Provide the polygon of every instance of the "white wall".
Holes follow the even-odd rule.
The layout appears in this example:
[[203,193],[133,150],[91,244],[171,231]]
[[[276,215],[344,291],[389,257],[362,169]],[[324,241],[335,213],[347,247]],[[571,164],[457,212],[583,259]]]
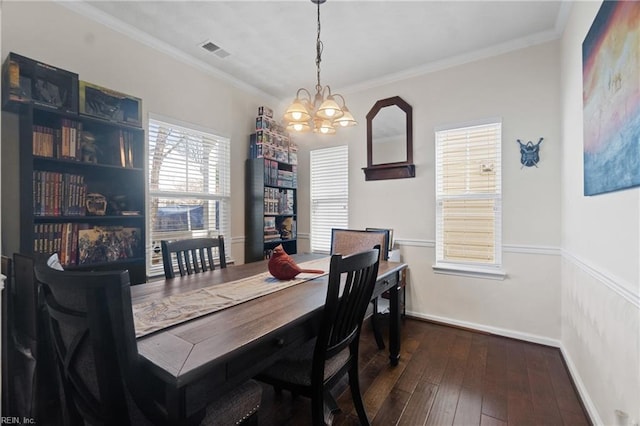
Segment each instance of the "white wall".
[[[340,129],[330,142],[319,137],[301,142],[304,152],[310,148],[341,143],[349,143],[349,160],[350,226],[354,228],[375,227],[393,228],[395,239],[399,242],[402,258],[409,265],[408,310],[412,315],[441,320],[559,346],[560,330],[560,155],[561,150],[560,129],[558,43],[547,43],[356,93],[345,94],[349,107],[361,125],[350,129]],[[503,262],[508,277],[502,281],[433,274],[432,268],[435,260],[434,127],[445,124],[466,122],[489,117],[501,117],[503,124],[503,229],[505,252]],[[366,167],[366,114],[377,100],[398,95],[413,106],[415,178],[365,182],[362,167]],[[521,168],[518,139],[536,141],[544,136],[538,168]],[[300,208],[300,232],[308,232],[308,223],[303,222],[305,212]],[[308,194],[301,189],[299,206],[308,205]],[[300,179],[303,183],[305,166],[301,165]],[[298,156],[307,162],[305,153]]]
[[79,74],[79,79],[142,98],[144,127],[150,112],[207,128],[231,139],[231,160],[233,165],[231,174],[232,210],[233,217],[231,235],[231,254],[240,264],[244,259],[244,162],[247,155],[249,134],[255,130],[255,118],[258,106],[273,103],[272,99],[238,89],[202,70],[185,64],[174,58],[93,21],[54,1],[38,2],[3,2],[2,25],[2,51],[7,53],[11,51]]
[[563,351],[576,381],[586,398],[593,419],[599,424],[618,425],[614,410],[619,409],[629,414],[629,425],[640,420],[640,189],[636,188],[589,197],[583,196],[582,58],[581,45],[600,6],[600,2],[575,2],[561,44],[563,140],[561,185],[562,189],[562,339]]

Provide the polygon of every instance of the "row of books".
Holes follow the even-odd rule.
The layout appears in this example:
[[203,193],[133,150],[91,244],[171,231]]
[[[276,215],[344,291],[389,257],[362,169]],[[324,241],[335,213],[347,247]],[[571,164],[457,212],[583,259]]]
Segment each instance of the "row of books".
[[134,168],[134,162],[133,145],[134,147],[133,135],[132,133],[120,130],[119,133],[120,164],[123,167],[130,168]]
[[279,162],[272,160],[265,160],[264,173],[264,181],[266,185],[276,186],[290,188],[297,188],[297,166],[293,165],[289,166],[291,170],[282,169]]
[[34,225],[34,252],[49,254],[54,252],[58,253],[61,265],[68,266],[109,262],[141,256],[141,235],[140,228],[117,226],[93,226],[81,223],[39,223]]
[[71,159],[77,160],[81,159],[80,137],[82,130],[82,123],[67,119],[62,119],[60,129],[39,125],[33,125],[33,155],[45,157]]
[[56,252],[58,254],[61,264],[67,266],[77,265],[78,247],[78,231],[81,224],[75,223],[39,223],[34,225],[34,252],[49,254]]
[[264,214],[279,214],[281,215],[294,214],[294,205],[295,195],[293,190],[287,189],[281,189],[268,187],[264,187]]
[[87,186],[84,182],[84,176],[67,173],[33,170],[33,204],[35,216],[84,216],[86,212],[85,206],[86,202]]

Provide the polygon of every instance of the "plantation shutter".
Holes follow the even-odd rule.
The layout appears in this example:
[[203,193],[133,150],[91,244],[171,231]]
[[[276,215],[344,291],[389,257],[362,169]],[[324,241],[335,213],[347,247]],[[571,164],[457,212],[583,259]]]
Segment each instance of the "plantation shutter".
[[223,235],[227,245],[230,239],[230,140],[214,134],[206,130],[158,119],[150,118],[148,131],[149,143],[149,198],[150,236],[151,244],[148,248],[149,277],[163,274],[160,240],[164,239],[171,240]]
[[348,228],[348,147],[344,146],[334,147],[310,151],[311,185],[311,251],[316,252],[329,253],[331,246],[331,228]]
[[480,264],[500,266],[501,259],[501,123],[495,122],[465,127],[448,129],[436,131],[436,263],[441,262]]

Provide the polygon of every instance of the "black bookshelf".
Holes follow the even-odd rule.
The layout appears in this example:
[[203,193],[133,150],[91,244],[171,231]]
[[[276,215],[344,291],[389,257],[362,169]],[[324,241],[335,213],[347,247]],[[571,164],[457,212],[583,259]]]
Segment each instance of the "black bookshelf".
[[[261,260],[269,256],[271,250],[281,243],[288,254],[297,254],[297,174],[295,165],[264,158],[255,158],[246,160],[246,173],[245,210],[246,214],[245,221],[246,230],[245,247],[245,262],[252,262]],[[265,197],[269,192],[280,195],[279,206],[274,208],[269,207],[270,200],[277,197]],[[284,180],[271,177],[277,175],[279,171],[288,177]],[[273,223],[273,230],[265,229],[265,223]],[[282,200],[287,200],[282,207]],[[287,178],[292,175],[292,180]],[[293,228],[288,228],[290,223]]]
[[[20,91],[16,88],[3,98],[2,215],[5,253],[19,252],[28,255],[57,252],[65,269],[92,270],[129,269],[132,283],[146,282],[145,247],[145,215],[144,130],[138,126],[83,114],[78,111],[78,84],[77,75],[35,62],[11,53],[5,62],[5,90],[10,86],[8,72],[19,73]],[[37,99],[27,85],[41,80],[50,83],[47,87],[55,87],[64,104],[49,104]],[[10,123],[11,130],[4,132],[4,123]]]

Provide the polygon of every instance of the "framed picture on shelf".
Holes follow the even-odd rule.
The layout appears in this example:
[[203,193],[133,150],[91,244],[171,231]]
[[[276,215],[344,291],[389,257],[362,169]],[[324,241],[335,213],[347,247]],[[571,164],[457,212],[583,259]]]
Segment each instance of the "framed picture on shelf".
[[88,229],[80,229],[78,232],[78,264],[84,264],[101,263],[127,259],[139,256],[141,244],[140,237],[140,228],[117,226],[98,226]]

